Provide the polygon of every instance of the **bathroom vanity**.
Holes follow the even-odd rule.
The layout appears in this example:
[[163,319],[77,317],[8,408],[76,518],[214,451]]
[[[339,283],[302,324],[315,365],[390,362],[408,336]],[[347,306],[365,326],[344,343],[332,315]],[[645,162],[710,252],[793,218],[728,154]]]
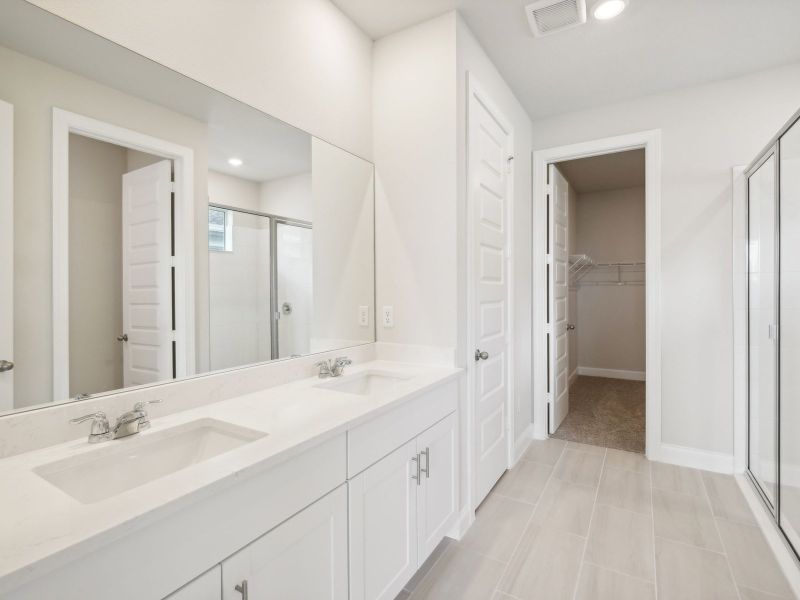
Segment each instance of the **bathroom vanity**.
[[123,439],[89,445],[85,438],[0,460],[0,479],[5,483],[2,506],[18,516],[0,537],[0,597],[12,599],[170,598],[175,599],[307,598],[393,599],[455,523],[458,510],[457,369],[375,361],[353,367],[342,377],[324,380],[313,377],[156,419],[149,430]]

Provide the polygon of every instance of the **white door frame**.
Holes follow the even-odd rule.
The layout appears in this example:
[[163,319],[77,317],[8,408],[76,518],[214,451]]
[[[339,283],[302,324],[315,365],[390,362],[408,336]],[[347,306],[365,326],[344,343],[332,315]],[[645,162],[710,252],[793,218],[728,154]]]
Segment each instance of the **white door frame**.
[[547,165],[557,162],[636,149],[644,149],[646,154],[646,201],[646,450],[648,459],[659,460],[661,447],[661,130],[651,130],[535,151],[534,156],[533,231],[533,276],[534,438],[547,439],[547,402],[546,393],[547,369],[546,319],[547,287],[546,272],[547,198]]
[[[0,360],[13,361],[14,306],[14,209],[13,160],[14,156],[13,115],[13,105],[0,100],[0,304],[4,313],[0,315],[0,339],[7,341],[0,348]],[[0,394],[0,412],[13,409],[13,370],[0,374],[0,385],[3,389],[3,394]],[[2,400],[9,388],[11,391],[10,402]],[[6,356],[5,351],[11,352]]]
[[[475,386],[476,380],[474,355],[476,340],[475,320],[477,316],[475,301],[475,289],[476,275],[474,265],[474,245],[475,241],[473,212],[471,208],[474,200],[470,195],[469,178],[469,153],[470,149],[469,126],[471,99],[474,97],[485,106],[502,127],[508,132],[509,156],[514,156],[514,130],[510,122],[496,106],[472,73],[468,72],[467,77],[465,165],[466,215],[466,260],[467,318],[465,355],[467,396],[467,442],[468,462],[466,469],[468,499],[467,504],[470,510],[469,524],[474,518],[477,479],[476,475],[477,459],[475,406]],[[507,424],[507,463],[509,469],[516,461],[515,450],[514,367],[514,339],[512,326],[514,310],[514,277],[513,244],[514,166],[512,161],[511,171],[507,179],[507,196],[508,250],[505,267],[508,274],[507,303],[508,308],[507,389],[506,404]]]
[[69,397],[69,134],[73,133],[173,160],[175,176],[175,207],[174,230],[176,254],[175,259],[175,305],[177,354],[176,359],[176,376],[181,377],[195,374],[194,206],[193,201],[194,154],[192,149],[105,122],[53,107],[52,207],[53,213],[53,254],[52,258],[53,286],[53,401],[63,401]]

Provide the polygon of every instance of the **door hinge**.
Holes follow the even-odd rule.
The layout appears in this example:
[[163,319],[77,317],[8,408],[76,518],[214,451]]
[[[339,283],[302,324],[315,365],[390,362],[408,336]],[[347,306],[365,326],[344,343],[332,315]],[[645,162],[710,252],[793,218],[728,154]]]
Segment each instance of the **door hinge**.
[[551,254],[546,254],[545,257],[545,263],[548,265],[552,265],[553,261],[553,255]]
[[552,196],[554,191],[552,183],[548,183],[546,186],[546,192],[548,196]]
[[513,162],[515,157],[512,155],[507,157],[506,172],[511,175],[513,168],[512,170]]

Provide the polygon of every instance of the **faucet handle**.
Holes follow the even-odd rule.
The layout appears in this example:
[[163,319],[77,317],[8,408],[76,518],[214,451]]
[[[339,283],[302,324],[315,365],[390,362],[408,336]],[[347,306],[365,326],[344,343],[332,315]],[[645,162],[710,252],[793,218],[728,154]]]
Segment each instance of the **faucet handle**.
[[335,364],[342,366],[348,366],[352,364],[352,360],[347,357],[348,356],[344,356],[340,357],[335,358]]
[[154,399],[156,400],[140,401],[135,403],[133,410],[133,412],[141,413],[137,429],[139,431],[147,430],[151,426],[149,414],[146,409],[147,405],[162,403],[163,399]]
[[135,402],[133,410],[135,411],[142,412],[146,412],[146,406],[152,404],[158,404],[164,401],[161,399],[156,399],[152,400]]
[[106,440],[112,437],[108,420],[105,412],[99,411],[69,420],[70,424],[79,424],[91,420],[92,424],[88,440],[89,443],[94,443]]

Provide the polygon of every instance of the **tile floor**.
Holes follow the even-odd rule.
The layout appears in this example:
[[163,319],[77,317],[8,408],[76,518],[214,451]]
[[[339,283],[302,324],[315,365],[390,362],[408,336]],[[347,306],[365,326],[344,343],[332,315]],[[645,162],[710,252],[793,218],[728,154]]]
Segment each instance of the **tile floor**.
[[502,478],[478,510],[475,522],[461,542],[445,541],[407,586],[397,599],[488,600],[717,600],[773,600],[794,598],[733,477],[652,462],[638,454],[553,439],[533,442],[520,463]]

